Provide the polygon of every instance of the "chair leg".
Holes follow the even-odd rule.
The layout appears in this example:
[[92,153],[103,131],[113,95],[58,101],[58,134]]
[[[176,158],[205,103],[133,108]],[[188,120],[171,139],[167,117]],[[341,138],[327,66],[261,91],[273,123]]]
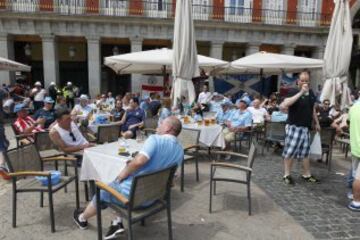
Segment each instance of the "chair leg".
[[[79,185],[78,176],[76,172],[75,185],[75,191],[76,197],[75,195],[76,199],[76,209],[79,209],[80,205],[79,200]],[[75,171],[77,171],[76,169]]]
[[128,240],[132,240],[133,239],[132,224],[131,220],[131,216],[129,216],[128,219]]
[[145,224],[145,219],[142,219],[141,222],[141,226],[143,226],[144,228]]
[[98,236],[98,240],[102,240],[103,239],[102,234],[102,226],[101,211],[101,207],[99,203],[100,203],[100,189],[96,188],[96,202],[97,202],[96,206],[97,220]]
[[330,147],[329,152],[327,156],[328,170],[328,172],[330,172],[332,167],[332,147],[331,149]]
[[89,201],[89,194],[88,185],[86,181],[84,183],[85,196],[85,200],[88,201]]
[[40,192],[40,207],[43,208],[43,198],[44,200],[43,196],[44,196],[43,192]]
[[212,180],[212,170],[211,168],[210,175],[210,189],[209,204],[209,213],[212,213],[212,188],[213,187],[212,183],[213,185]]
[[195,160],[196,174],[196,181],[199,182],[199,170],[198,157],[196,157]]
[[54,216],[53,201],[53,195],[51,191],[50,190],[48,194],[49,200],[49,208],[50,214],[51,228],[51,232],[54,233],[55,231],[55,223]]
[[15,228],[16,228],[16,222],[17,206],[17,197],[16,182],[14,181],[17,181],[13,179],[13,187],[12,204],[12,227]]
[[181,180],[181,192],[184,192],[184,160],[181,165],[181,178],[180,176]]
[[251,202],[251,194],[250,183],[250,179],[247,184],[247,189],[248,205],[248,215],[251,216],[252,209]]
[[168,228],[169,240],[172,240],[173,239],[172,232],[172,226],[171,213],[171,209],[170,200],[169,200],[167,208],[167,212],[168,224]]
[[213,188],[214,197],[216,194],[216,181],[213,181],[213,182],[214,187],[213,185],[214,190]]

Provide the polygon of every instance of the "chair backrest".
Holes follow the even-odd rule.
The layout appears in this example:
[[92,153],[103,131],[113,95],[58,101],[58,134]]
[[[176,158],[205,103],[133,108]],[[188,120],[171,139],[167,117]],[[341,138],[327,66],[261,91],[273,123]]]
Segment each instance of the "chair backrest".
[[144,119],[144,128],[156,129],[158,124],[158,117],[156,116],[152,116],[154,117],[148,117]]
[[282,122],[266,122],[265,127],[265,139],[273,139],[284,140],[285,138],[285,129],[286,123]]
[[250,168],[252,168],[256,155],[257,148],[256,147],[258,144],[254,139],[251,144],[250,149],[248,155],[247,166]]
[[107,125],[102,125],[98,126],[97,141],[98,144],[102,144],[103,143],[108,142],[108,143],[117,141],[119,137],[120,129],[120,125],[116,124],[111,124]]
[[38,151],[42,151],[51,150],[57,149],[57,148],[50,138],[48,130],[44,132],[38,132],[34,134],[35,138],[35,140],[34,142],[36,147]]
[[177,166],[178,165],[174,165],[167,168],[157,171],[141,175],[134,177],[130,194],[129,201],[130,199],[129,208],[135,208],[140,207],[147,203],[156,201],[157,200],[163,200],[170,196],[171,185]]
[[335,137],[336,131],[334,128],[322,128],[320,132],[321,142],[323,144],[329,146],[331,146]]
[[4,152],[6,162],[9,168],[10,172],[27,171],[42,171],[42,164],[40,156],[34,144],[30,144],[26,145],[23,145],[17,148],[12,149],[5,152]]
[[177,137],[180,143],[183,147],[185,147],[193,145],[197,145],[199,141],[200,132],[199,130],[191,129],[182,129],[181,133]]

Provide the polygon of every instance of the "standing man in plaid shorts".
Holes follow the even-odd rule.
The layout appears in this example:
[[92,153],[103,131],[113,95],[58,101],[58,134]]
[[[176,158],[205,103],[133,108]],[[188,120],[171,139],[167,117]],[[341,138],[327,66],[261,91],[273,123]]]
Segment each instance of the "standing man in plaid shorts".
[[285,148],[282,155],[284,159],[284,174],[283,181],[287,184],[294,184],[294,181],[290,174],[294,159],[302,159],[303,163],[303,172],[302,179],[308,182],[314,183],[319,181],[310,173],[310,162],[309,158],[310,146],[310,131],[314,119],[315,123],[315,127],[316,131],[320,131],[320,126],[314,106],[316,101],[316,97],[312,90],[309,89],[310,78],[308,72],[301,72],[297,81],[298,89],[294,89],[290,90],[287,99],[286,97],[279,107],[283,109],[288,109],[288,118],[286,128]]

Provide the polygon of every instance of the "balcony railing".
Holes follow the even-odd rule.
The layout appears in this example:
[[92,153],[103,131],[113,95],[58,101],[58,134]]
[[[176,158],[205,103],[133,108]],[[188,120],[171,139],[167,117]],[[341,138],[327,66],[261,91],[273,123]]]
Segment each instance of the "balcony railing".
[[[96,1],[82,0],[0,0],[0,11],[7,11],[23,13],[28,13],[43,12],[65,15],[87,15],[118,16],[133,16],[155,18],[173,18],[175,7],[172,0],[144,0],[140,1],[118,0],[100,0]],[[284,10],[258,9],[228,6],[222,7],[216,7],[206,4],[209,1],[196,1],[193,5],[193,19],[203,21],[213,20],[237,23],[262,23],[274,25],[296,25],[304,27],[314,27],[318,26],[329,25],[331,20],[331,14],[323,14],[316,12],[291,12]]]

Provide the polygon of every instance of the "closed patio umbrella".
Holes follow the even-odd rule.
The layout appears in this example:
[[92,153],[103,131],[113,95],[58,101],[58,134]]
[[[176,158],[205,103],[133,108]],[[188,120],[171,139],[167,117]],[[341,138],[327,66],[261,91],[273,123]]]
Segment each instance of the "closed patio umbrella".
[[200,76],[199,66],[198,62],[196,42],[194,32],[192,12],[192,0],[177,0],[176,7],[174,28],[173,51],[174,51],[173,56],[172,72],[174,81],[172,91],[173,104],[176,105],[181,98],[181,96],[185,96],[189,103],[191,103],[196,99],[194,86],[191,79],[196,76]]
[[0,71],[23,71],[27,72],[31,71],[31,67],[5,58],[0,57]]
[[348,86],[348,71],[350,64],[353,40],[351,18],[349,0],[335,0],[335,7],[332,19],[324,55],[325,65],[325,81],[321,95],[319,100],[329,99],[332,106],[337,102],[337,97],[340,96],[340,103],[342,108],[349,105],[351,103],[350,92]]

